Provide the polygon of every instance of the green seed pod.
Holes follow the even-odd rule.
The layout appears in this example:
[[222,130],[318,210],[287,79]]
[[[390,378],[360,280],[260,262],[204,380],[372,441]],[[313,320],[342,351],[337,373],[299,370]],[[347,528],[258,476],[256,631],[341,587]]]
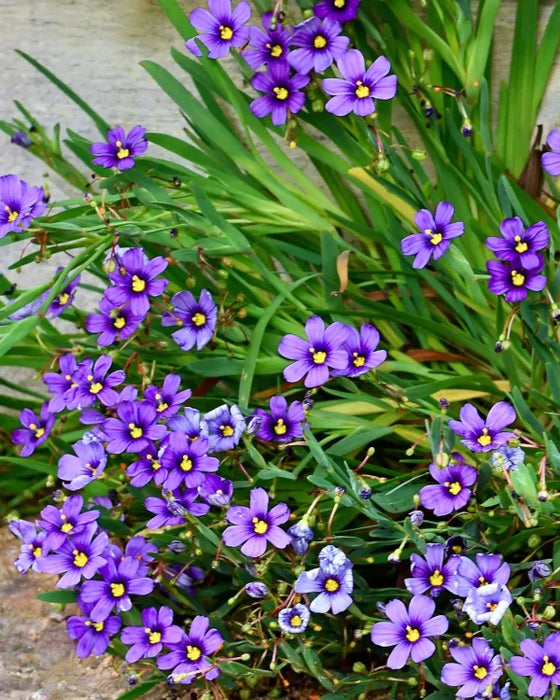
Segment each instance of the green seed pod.
[[536,549],[540,545],[542,541],[541,537],[535,534],[532,534],[528,539],[528,546],[533,549]]
[[355,662],[353,665],[352,669],[354,673],[365,673],[367,672],[367,668],[365,664],[361,662]]
[[555,617],[556,611],[553,605],[547,605],[545,609],[542,614],[543,619],[547,620],[551,620]]
[[427,152],[421,149],[414,149],[411,153],[411,157],[415,160],[420,162],[426,160],[427,158]]

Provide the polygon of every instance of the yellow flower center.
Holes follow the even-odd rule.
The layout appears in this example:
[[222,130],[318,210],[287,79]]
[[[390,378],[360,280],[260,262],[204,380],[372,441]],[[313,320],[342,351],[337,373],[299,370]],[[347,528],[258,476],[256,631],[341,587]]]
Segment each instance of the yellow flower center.
[[70,532],[73,528],[73,527],[72,523],[66,522],[61,527],[61,531],[65,533],[66,533]]
[[265,534],[269,530],[269,526],[267,522],[256,517],[253,517],[252,521],[254,530],[255,533],[261,535]]
[[327,44],[328,43],[326,38],[325,37],[321,35],[316,35],[313,41],[313,44],[315,48],[320,49],[324,48]]
[[194,325],[198,327],[199,327],[203,326],[206,322],[206,317],[203,313],[199,312],[196,312],[192,317],[191,319]]
[[40,547],[35,547],[32,552],[34,557],[37,558],[41,556],[42,554],[42,548]]
[[149,628],[145,628],[145,632],[149,635],[149,640],[150,644],[158,644],[161,640],[161,633],[157,631],[153,631]]
[[58,296],[58,300],[61,305],[66,305],[70,299],[70,295],[67,293],[63,293],[59,295]]
[[113,323],[114,327],[115,327],[120,330],[121,329],[126,325],[126,320],[122,317],[117,316],[119,317],[116,317]]
[[73,562],[74,565],[79,568],[83,568],[88,562],[88,558],[86,554],[75,549],[73,552],[74,557]]
[[462,488],[461,484],[457,481],[453,482],[444,482],[444,486],[446,486],[450,494],[454,496],[458,495],[461,492]]
[[521,273],[517,271],[513,270],[511,272],[511,276],[512,282],[514,286],[522,286],[525,282],[526,276]]
[[441,573],[439,569],[437,569],[430,575],[429,579],[430,583],[434,586],[440,586],[442,585],[444,581],[444,577]]
[[298,615],[297,614],[292,617],[290,621],[290,625],[293,627],[298,627],[302,625],[302,618]]
[[359,368],[360,367],[364,366],[365,362],[365,358],[363,355],[359,355],[357,351],[353,352],[353,358],[352,362],[354,366]]
[[45,429],[41,427],[42,428],[38,428],[36,425],[32,424],[31,423],[30,428],[35,431],[34,432],[36,440],[37,439],[41,438],[45,433]]
[[285,424],[284,420],[280,418],[274,427],[274,432],[278,435],[282,435],[286,434],[287,430],[287,426]]
[[234,433],[234,428],[230,425],[221,425],[219,429],[224,437],[231,437]]
[[334,0],[334,5],[335,7],[340,9],[345,7],[346,1],[347,0]]
[[186,455],[183,455],[182,460],[180,464],[180,468],[184,471],[187,472],[191,471],[193,467],[193,463],[191,459]]
[[277,99],[282,101],[286,100],[289,96],[289,91],[284,87],[283,87],[278,86],[273,88],[273,92],[275,93]]
[[556,671],[556,667],[553,663],[549,661],[549,658],[546,654],[543,658],[544,663],[541,669],[542,673],[547,676],[553,676]]
[[277,44],[273,46],[272,47],[269,43],[265,46],[269,49],[270,56],[274,58],[278,58],[283,55],[283,50],[282,46]]
[[430,243],[435,246],[439,244],[443,239],[443,235],[439,232],[434,232],[430,229],[425,229],[424,233],[428,236],[430,237]]
[[327,578],[324,584],[324,586],[325,590],[332,593],[337,591],[340,587],[340,586],[339,582],[335,579],[331,578]]
[[130,435],[133,439],[138,439],[142,437],[143,435],[143,429],[137,426],[133,423],[128,424]]
[[528,244],[525,242],[521,241],[521,237],[517,234],[514,239],[516,243],[515,250],[519,253],[523,253],[527,251],[528,249]]
[[488,430],[487,428],[483,428],[482,433],[477,439],[477,441],[480,445],[484,446],[488,446],[492,441],[492,437],[488,434]]
[[224,25],[220,25],[219,29],[220,33],[220,36],[222,40],[227,41],[231,40],[233,36],[233,30],[229,27]]
[[146,455],[146,459],[151,462],[152,470],[156,471],[161,467],[160,463],[151,455]]
[[142,279],[137,276],[138,275],[133,275],[132,280],[132,290],[135,292],[139,293],[144,291],[146,287],[146,282]]
[[313,362],[316,364],[324,364],[326,360],[327,354],[325,351],[316,351],[312,346],[309,350],[312,356]]
[[482,680],[488,675],[488,672],[486,668],[482,666],[474,665],[473,667],[473,671],[474,675],[477,679]]
[[418,629],[417,628],[413,628],[407,624],[406,629],[406,634],[405,636],[408,641],[413,643],[418,641],[420,638],[420,633]]
[[8,205],[5,205],[5,209],[8,213],[8,222],[12,222],[16,220],[19,215],[19,211],[12,211]]
[[95,395],[99,393],[103,388],[103,384],[99,382],[92,382],[90,386],[90,393],[94,394]]
[[369,87],[363,84],[359,79],[356,83],[355,95],[360,99],[369,97],[370,93]]
[[118,598],[122,597],[125,593],[125,586],[121,583],[111,583],[110,586],[111,591],[112,595],[116,598]]
[[201,650],[197,647],[195,646],[187,645],[187,651],[186,655],[189,660],[194,662],[198,660],[199,660],[202,655],[202,654]]
[[88,620],[85,623],[86,626],[91,626],[98,632],[99,632],[103,631],[104,627],[104,621],[99,622],[95,622]]
[[478,578],[479,584],[480,586],[487,585],[490,583],[483,577],[485,576],[481,576]]
[[487,610],[494,611],[497,607],[497,603],[491,603],[489,601],[486,605]]

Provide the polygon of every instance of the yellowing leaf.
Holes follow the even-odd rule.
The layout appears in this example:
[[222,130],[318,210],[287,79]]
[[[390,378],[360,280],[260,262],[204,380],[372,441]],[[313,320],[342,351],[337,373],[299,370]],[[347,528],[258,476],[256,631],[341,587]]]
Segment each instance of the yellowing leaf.
[[364,168],[351,168],[348,173],[365,185],[379,197],[386,202],[399,214],[413,225],[416,212],[414,208],[404,200],[395,194],[391,192],[382,184],[369,175]]

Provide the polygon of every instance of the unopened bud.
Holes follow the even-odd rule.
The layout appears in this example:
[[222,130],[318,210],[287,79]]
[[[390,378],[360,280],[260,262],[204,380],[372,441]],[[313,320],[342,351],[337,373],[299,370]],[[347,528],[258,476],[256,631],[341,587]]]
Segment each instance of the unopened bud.
[[365,673],[367,672],[367,668],[365,664],[361,662],[358,661],[353,664],[352,669],[354,673]]
[[546,606],[542,614],[543,619],[548,620],[552,620],[555,616],[556,612],[554,606],[550,605]]
[[421,149],[414,149],[411,153],[411,157],[415,160],[420,162],[426,160],[427,156],[427,152]]

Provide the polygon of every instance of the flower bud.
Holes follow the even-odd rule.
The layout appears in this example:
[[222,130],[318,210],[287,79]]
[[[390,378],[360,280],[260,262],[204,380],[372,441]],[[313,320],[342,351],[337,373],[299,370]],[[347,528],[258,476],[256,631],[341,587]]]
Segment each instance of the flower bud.
[[369,500],[371,497],[373,492],[371,488],[366,486],[363,486],[359,491],[359,497],[364,500]]
[[414,510],[408,513],[410,521],[413,526],[418,527],[423,523],[424,519],[424,515],[422,511],[418,510]]
[[245,592],[252,598],[258,599],[266,597],[269,593],[268,587],[264,583],[257,581],[246,583]]
[[547,620],[551,620],[555,617],[556,611],[554,607],[555,606],[549,605],[547,606],[546,606],[542,614],[543,619]]
[[362,662],[358,662],[353,663],[352,669],[354,673],[366,673],[367,669],[366,665]]
[[422,149],[414,149],[411,153],[411,157],[415,160],[420,162],[426,160],[427,156],[427,152]]

